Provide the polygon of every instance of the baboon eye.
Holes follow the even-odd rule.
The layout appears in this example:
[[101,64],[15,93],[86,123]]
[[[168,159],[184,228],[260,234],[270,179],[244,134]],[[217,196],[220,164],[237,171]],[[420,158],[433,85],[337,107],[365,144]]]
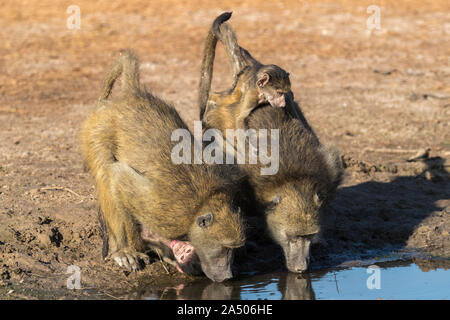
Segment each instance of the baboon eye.
[[280,195],[276,195],[271,201],[268,206],[269,211],[270,210],[276,207],[281,201],[281,197]]
[[272,200],[272,203],[277,204],[279,204],[281,201],[281,197],[280,195],[276,195]]
[[312,240],[316,237],[316,233],[312,234],[304,235],[301,237],[305,240],[310,241],[314,241]]
[[314,194],[313,199],[314,201],[317,206],[320,206],[322,202],[318,194],[316,194],[318,193]]
[[213,220],[213,214],[210,212],[197,218],[197,224],[202,228],[206,228],[212,224]]
[[297,235],[290,238],[290,241],[312,241],[313,239],[316,235],[316,233],[312,233],[314,234],[305,234],[307,235],[301,234]]

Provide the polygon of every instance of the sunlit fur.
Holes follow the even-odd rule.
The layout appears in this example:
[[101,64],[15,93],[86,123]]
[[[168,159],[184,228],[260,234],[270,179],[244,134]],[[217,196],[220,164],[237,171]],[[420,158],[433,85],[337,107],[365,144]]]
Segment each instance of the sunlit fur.
[[[81,147],[84,160],[95,179],[101,209],[104,215],[108,233],[111,254],[120,250],[132,252],[142,252],[146,249],[140,235],[141,228],[145,228],[154,234],[167,239],[190,239],[195,247],[205,251],[213,247],[224,246],[232,248],[242,246],[244,242],[244,232],[241,217],[231,205],[237,191],[236,185],[232,180],[233,174],[228,166],[188,165],[175,165],[171,159],[171,150],[177,142],[171,142],[171,134],[176,129],[187,127],[174,108],[142,89],[139,84],[138,69],[139,65],[136,56],[126,50],[108,74],[99,100],[98,107],[86,120],[81,131]],[[196,217],[210,212],[214,214],[213,223],[207,228],[200,228],[196,223]],[[115,80],[122,73],[121,92],[116,99],[108,99]]]

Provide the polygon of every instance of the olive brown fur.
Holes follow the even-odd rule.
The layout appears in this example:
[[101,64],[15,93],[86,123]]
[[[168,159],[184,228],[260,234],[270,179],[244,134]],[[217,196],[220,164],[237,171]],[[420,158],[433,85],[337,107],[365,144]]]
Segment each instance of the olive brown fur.
[[[116,63],[107,74],[97,108],[86,120],[81,131],[82,151],[84,160],[95,179],[101,211],[104,216],[108,237],[110,256],[122,262],[125,266],[137,269],[137,260],[146,259],[144,253],[147,245],[141,236],[143,231],[167,239],[178,239],[190,241],[195,248],[205,274],[214,280],[221,281],[229,277],[229,270],[225,270],[226,276],[222,276],[220,270],[215,269],[213,258],[223,251],[229,256],[233,248],[241,247],[245,240],[243,223],[240,215],[232,205],[237,189],[236,183],[231,180],[232,174],[227,166],[220,166],[185,164],[173,164],[171,157],[172,149],[176,143],[171,141],[172,132],[177,129],[189,130],[174,108],[142,88],[139,82],[139,63],[135,54],[130,51],[124,51]],[[117,98],[109,99],[114,83],[121,74],[121,91]]]

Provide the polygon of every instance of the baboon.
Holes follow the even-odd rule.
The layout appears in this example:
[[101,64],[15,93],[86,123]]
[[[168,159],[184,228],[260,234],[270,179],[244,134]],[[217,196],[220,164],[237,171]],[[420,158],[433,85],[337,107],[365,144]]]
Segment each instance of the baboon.
[[[279,167],[278,172],[273,175],[261,175],[261,162],[254,165],[247,163],[239,166],[247,175],[257,200],[264,208],[264,216],[269,234],[282,248],[285,256],[287,269],[294,272],[302,272],[308,269],[309,263],[309,252],[311,241],[320,231],[322,216],[327,205],[332,199],[342,176],[342,165],[338,151],[333,148],[322,145],[314,134],[310,131],[297,119],[293,118],[282,110],[268,106],[264,106],[254,110],[248,118],[247,128],[258,132],[262,129],[266,129],[269,135],[268,142],[270,141],[271,129],[278,129]],[[267,149],[271,150],[270,143]]]
[[[205,123],[215,122],[216,128],[225,127],[244,128],[246,119],[253,109],[260,105],[269,103],[272,107],[284,107],[289,114],[303,122],[308,129],[313,132],[300,109],[294,98],[288,73],[277,65],[272,64],[264,65],[252,57],[248,51],[238,45],[236,37],[230,26],[226,22],[231,16],[231,12],[225,12],[215,19],[209,31],[205,44],[201,70],[201,77],[199,89],[199,99],[200,119],[204,119],[205,110],[208,115],[209,119],[205,119]],[[231,89],[222,93],[209,93],[211,86],[213,68],[217,39],[224,44],[233,75],[234,81]],[[227,112],[223,111],[219,106],[227,105]]]
[[[255,104],[252,112],[247,117],[244,128],[256,130],[266,129],[269,134],[271,129],[279,129],[279,171],[273,175],[261,175],[261,162],[254,165],[247,163],[238,166],[247,175],[249,184],[253,190],[259,206],[264,208],[260,214],[265,220],[269,234],[281,247],[284,253],[287,268],[294,272],[302,272],[308,269],[311,239],[320,232],[321,216],[327,203],[331,200],[342,177],[342,166],[339,154],[335,149],[321,144],[293,99],[292,93],[286,95],[286,108],[275,108],[266,103],[262,105]],[[230,61],[235,79],[234,87],[227,93],[210,96],[213,102],[200,100],[200,113],[204,112],[202,119],[207,128],[218,128],[225,136],[225,129],[235,129],[236,114],[234,110],[234,101],[228,106],[229,100],[239,96],[240,101],[249,93],[241,90],[238,86],[241,77],[248,72],[254,72],[253,65],[261,66],[246,50],[238,46],[234,33],[227,24],[221,24],[219,33],[213,24],[211,32],[224,43]],[[205,55],[201,70],[211,70],[211,55]],[[212,73],[202,77],[201,81],[211,81]],[[209,97],[208,93],[200,93],[198,97]],[[210,87],[201,83],[200,89]],[[207,40],[205,47],[206,52],[210,44]]]
[[[189,273],[194,272],[196,256],[203,272],[211,279],[219,282],[232,277],[231,265],[233,256],[233,249],[242,246],[245,241],[242,218],[234,203],[237,186],[231,179],[232,175],[228,166],[216,166],[185,164],[174,164],[171,159],[171,151],[176,142],[171,141],[172,132],[177,129],[189,130],[174,108],[155,96],[142,89],[139,80],[139,64],[136,55],[130,51],[124,51],[105,79],[97,109],[86,120],[81,132],[82,152],[86,164],[95,178],[100,206],[107,228],[110,256],[120,265],[136,271],[142,262],[148,262],[148,257],[144,253],[148,246],[178,263],[179,270]],[[117,98],[109,99],[115,81],[121,75],[121,92]]]

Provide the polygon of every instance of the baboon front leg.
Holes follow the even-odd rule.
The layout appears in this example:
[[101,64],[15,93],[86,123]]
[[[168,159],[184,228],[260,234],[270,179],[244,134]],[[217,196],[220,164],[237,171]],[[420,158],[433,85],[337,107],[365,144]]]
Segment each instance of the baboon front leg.
[[233,91],[230,93],[211,93],[208,99],[207,104],[204,115],[204,119],[205,118],[207,117],[205,116],[209,111],[213,110],[218,106],[229,106],[240,102],[242,95],[244,91],[241,88],[241,87],[240,83],[237,83],[234,87]]
[[149,263],[149,257],[143,253],[145,249],[144,243],[140,236],[139,225],[134,219],[123,207],[119,199],[113,192],[115,189],[114,180],[107,182],[103,181],[97,183],[99,191],[99,200],[102,213],[103,211],[104,221],[107,229],[110,258],[117,262],[120,266],[135,271],[141,269],[143,263]]
[[145,251],[145,247],[144,242],[140,236],[140,232],[138,224],[134,221],[133,217],[124,213],[123,219],[122,223],[124,227],[126,238],[126,245],[121,247],[121,248],[111,254],[111,258],[119,264],[119,266],[124,267],[129,270],[136,271],[142,268],[145,264],[149,264],[150,260],[148,255],[144,253]]

